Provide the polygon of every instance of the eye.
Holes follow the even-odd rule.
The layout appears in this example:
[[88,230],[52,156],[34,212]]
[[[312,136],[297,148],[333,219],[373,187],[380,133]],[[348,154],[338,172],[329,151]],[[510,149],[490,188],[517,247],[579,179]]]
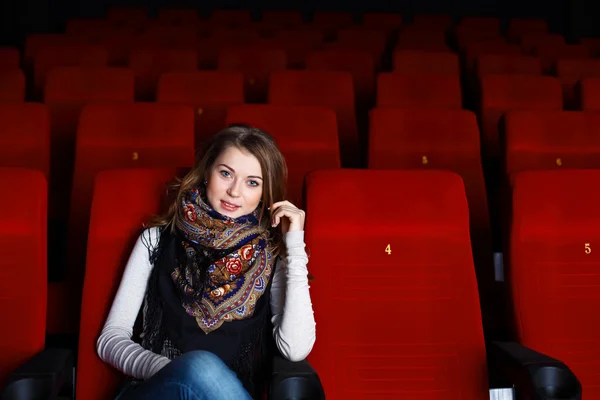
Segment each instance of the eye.
[[227,171],[225,170],[221,170],[223,171],[220,171],[221,175],[225,177],[229,177],[230,175],[231,174]]
[[256,187],[260,185],[259,184],[258,182],[254,180],[250,180],[249,182],[250,186]]

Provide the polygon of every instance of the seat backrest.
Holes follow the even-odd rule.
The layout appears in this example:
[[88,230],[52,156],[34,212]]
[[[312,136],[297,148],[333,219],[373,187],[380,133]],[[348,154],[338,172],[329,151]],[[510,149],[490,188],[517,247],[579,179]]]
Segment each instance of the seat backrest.
[[276,71],[284,70],[287,66],[286,52],[282,49],[256,46],[244,47],[235,46],[221,49],[218,56],[217,65],[217,69],[221,71],[235,72],[239,72],[243,74],[245,79],[245,86],[246,98],[248,102],[264,102],[266,99],[270,75]]
[[305,105],[329,107],[336,112],[340,142],[342,165],[346,166],[351,165],[359,158],[358,145],[358,136],[355,111],[355,104],[354,87],[351,74],[347,72],[311,70],[297,71],[288,70],[273,73],[270,80],[268,100],[268,104],[281,105]]
[[180,71],[194,71],[198,69],[198,58],[196,49],[169,49],[154,47],[144,47],[131,50],[129,58],[129,67],[134,71],[136,83],[136,100],[141,101],[150,101],[155,99],[157,83],[161,74],[169,72]]
[[306,55],[306,69],[311,70],[341,71],[348,72],[352,74],[356,98],[361,103],[369,102],[373,100],[375,92],[375,61],[372,55],[368,51],[354,50],[323,50],[321,51],[314,51]]
[[526,33],[521,38],[520,44],[525,54],[534,54],[535,48],[539,46],[552,46],[561,47],[566,45],[565,39],[562,35],[558,34],[542,33]]
[[2,296],[0,303],[0,311],[2,315],[2,322],[6,329],[0,330],[0,339],[3,343],[0,361],[0,382],[4,382],[8,374],[42,350],[45,345],[47,298],[47,185],[43,172],[17,168],[0,168],[0,184],[2,188],[0,199],[0,250],[2,254],[0,265],[0,292]]
[[227,125],[235,123],[244,123],[264,130],[275,139],[286,160],[288,171],[287,191],[289,200],[299,207],[303,206],[303,190],[305,177],[311,170],[340,168],[340,155],[336,116],[334,111],[328,108],[313,106],[285,106],[248,104],[229,108],[227,115]]
[[531,109],[562,109],[562,91],[560,83],[557,78],[547,76],[498,74],[485,76],[481,78],[482,86],[482,109],[492,108],[505,110],[518,108]]
[[0,69],[0,102],[23,102],[25,99],[26,81],[25,76],[22,70],[18,68],[8,68],[6,69]]
[[600,77],[596,78],[585,78],[581,80],[581,109],[587,111],[600,111]]
[[46,105],[35,103],[0,103],[0,123],[2,127],[0,133],[0,167],[21,167],[41,171],[48,180],[49,175],[50,145],[50,120]]
[[[306,243],[310,253],[309,269],[314,278],[311,282],[311,297],[320,335],[308,359],[319,375],[329,399],[414,398],[429,400],[455,398],[482,399],[488,397],[486,358],[478,293],[471,251],[468,208],[462,179],[454,173],[443,171],[391,171],[342,169],[333,171],[316,171],[307,176]],[[373,218],[372,210],[381,210],[381,218]],[[331,257],[333,249],[347,249]],[[338,310],[351,309],[351,316]],[[336,211],[332,213],[332,200]]]
[[[134,244],[148,219],[162,211],[161,201],[164,197],[167,182],[172,181],[176,174],[175,169],[130,169],[99,172],[94,189],[89,231],[85,279],[82,300],[78,356],[76,398],[95,400],[102,400],[115,397],[120,380],[124,378],[122,374],[104,362],[97,356],[96,344],[116,292],[128,258]],[[134,205],[126,208],[122,205]]]
[[33,63],[40,50],[48,46],[64,46],[82,44],[86,44],[88,39],[84,36],[82,36],[63,34],[29,34],[25,41],[24,64],[29,67],[33,67]]
[[417,51],[398,50],[394,54],[394,72],[411,73],[429,73],[454,75],[458,76],[460,72],[459,58],[455,53],[449,52]]
[[478,77],[495,74],[536,75],[542,75],[543,72],[541,60],[537,57],[514,54],[484,54],[477,57],[476,62],[476,69]]
[[490,54],[512,54],[517,55],[521,54],[521,49],[518,45],[495,41],[492,42],[488,41],[483,41],[481,42],[476,42],[468,44],[465,48],[464,55],[465,64],[469,74],[474,69],[476,61],[479,56]]
[[418,27],[409,25],[398,32],[398,37],[396,49],[399,50],[425,51],[432,52],[448,52],[450,50],[446,42],[446,35],[443,29],[437,29],[433,27],[427,28]]
[[94,179],[98,172],[109,169],[138,168],[164,168],[191,167],[194,162],[194,111],[191,107],[178,105],[146,103],[134,104],[94,104],[86,106],[81,114],[77,137],[74,173],[70,204],[77,204],[77,207],[70,207],[69,228],[70,261],[68,267],[75,282],[80,282],[82,258],[81,249],[85,249],[85,241],[88,225]]
[[396,72],[389,73],[380,73],[377,78],[377,107],[384,106],[409,107],[422,107],[462,109],[462,98],[460,80],[460,76],[429,74],[407,74]]
[[21,63],[19,50],[16,48],[5,46],[0,46],[0,69],[13,68],[19,68]]
[[324,38],[323,33],[317,29],[303,28],[299,28],[297,29],[288,29],[278,31],[275,35],[274,42],[276,46],[285,50],[289,68],[303,68],[305,65],[306,54],[313,50],[321,49]]
[[519,343],[563,361],[577,377],[587,398],[597,398],[600,394],[597,377],[598,369],[598,338],[600,334],[600,314],[596,311],[600,305],[598,290],[600,259],[597,245],[600,241],[600,193],[597,188],[600,183],[600,170],[557,170],[551,171],[534,171],[517,173],[514,180],[512,205],[513,211],[510,245],[509,275],[514,311],[514,325]]
[[548,25],[547,21],[539,19],[521,18],[510,18],[508,25],[507,35],[510,40],[514,42],[519,42],[524,34],[531,33],[544,34],[548,32]]
[[43,90],[47,76],[54,68],[67,66],[78,67],[106,67],[108,64],[108,52],[102,45],[78,44],[70,44],[66,45],[51,45],[41,48],[35,57],[34,61],[35,67],[34,78],[36,90],[40,92]]
[[385,107],[373,109],[370,113],[369,146],[368,169],[400,169],[447,170],[459,174],[464,182],[470,213],[471,234],[477,266],[481,268],[481,273],[490,272],[482,269],[490,266],[477,262],[491,257],[491,232],[487,198],[480,151],[480,135],[475,114],[466,110]]
[[587,112],[552,110],[514,110],[507,113],[505,118],[506,136],[506,172],[511,175],[523,171],[546,169],[600,169],[600,137],[598,133],[600,129],[600,114],[593,112]]
[[196,148],[202,148],[202,144],[217,132],[225,127],[225,120],[228,107],[244,103],[244,76],[239,72],[215,71],[203,71],[190,72],[172,72],[164,74],[159,78],[157,93],[157,102],[162,103],[182,104],[191,106],[195,108],[195,142]]

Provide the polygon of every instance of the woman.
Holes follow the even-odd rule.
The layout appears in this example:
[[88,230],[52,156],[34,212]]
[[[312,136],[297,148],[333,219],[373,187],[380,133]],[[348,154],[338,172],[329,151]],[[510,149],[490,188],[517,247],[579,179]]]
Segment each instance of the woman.
[[[273,139],[261,130],[241,125],[233,125],[215,135],[202,159],[177,185],[177,197],[165,215],[156,219],[141,235],[133,249],[107,320],[97,343],[99,357],[131,378],[117,398],[125,400],[146,399],[246,399],[260,398],[270,357],[270,334],[282,355],[292,361],[302,360],[310,353],[315,340],[315,324],[308,284],[304,238],[304,212],[284,199],[287,168],[283,157]],[[141,312],[141,345],[132,340],[134,326]]]

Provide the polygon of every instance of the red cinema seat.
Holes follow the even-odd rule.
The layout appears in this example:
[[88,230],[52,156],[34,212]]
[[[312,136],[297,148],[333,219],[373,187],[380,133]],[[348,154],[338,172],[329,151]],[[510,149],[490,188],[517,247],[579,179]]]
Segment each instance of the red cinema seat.
[[470,211],[471,237],[477,274],[480,278],[480,284],[484,283],[489,287],[493,282],[491,235],[486,192],[480,153],[480,142],[476,116],[471,111],[444,109],[387,107],[372,110],[370,116],[368,169],[405,169],[448,170],[458,174],[463,178]]
[[195,49],[169,49],[154,47],[144,47],[133,50],[130,55],[129,62],[129,67],[134,71],[136,83],[136,100],[141,101],[150,101],[156,99],[156,90],[158,81],[161,74],[169,72],[184,71],[189,72],[198,70],[198,56]]
[[545,20],[525,18],[511,18],[509,22],[507,34],[508,38],[513,42],[516,43],[520,42],[522,37],[527,34],[548,34],[548,25]]
[[556,73],[563,86],[563,93],[565,105],[572,109],[580,109],[578,94],[576,89],[577,85],[582,79],[589,78],[600,78],[600,60],[594,59],[561,59],[556,62]]
[[482,149],[484,157],[487,161],[497,160],[502,157],[499,133],[499,124],[503,115],[509,110],[518,109],[551,109],[558,110],[562,109],[562,90],[560,82],[557,78],[544,76],[522,75],[489,75],[481,77],[481,96],[480,113],[482,132]]
[[352,76],[346,72],[322,71],[304,70],[306,71],[279,71],[271,75],[269,90],[268,103],[275,105],[305,105],[329,107],[335,111],[337,118],[342,166],[361,165],[361,156],[359,150],[359,141],[355,110],[355,100]]
[[460,73],[459,57],[454,53],[450,52],[418,51],[398,50],[394,54],[394,72],[409,73],[418,73],[445,74],[458,76]]
[[146,103],[134,104],[92,104],[85,107],[81,115],[77,136],[73,181],[70,204],[77,204],[77,207],[70,207],[68,238],[69,247],[66,274],[66,280],[50,285],[51,299],[55,304],[49,309],[56,314],[51,315],[53,329],[72,329],[79,314],[77,302],[73,299],[80,295],[83,278],[87,235],[94,180],[97,173],[109,169],[191,167],[194,162],[194,111],[191,107],[175,105]]
[[[86,269],[81,306],[82,313],[80,325],[76,393],[77,397],[92,400],[102,400],[115,397],[123,375],[100,359],[97,354],[96,344],[117,289],[133,244],[143,229],[143,225],[153,215],[163,211],[161,207],[167,183],[173,180],[176,175],[176,168],[169,169],[136,169],[104,171],[98,174],[94,185],[89,228]],[[125,207],[118,213],[114,213],[115,207],[120,207],[124,204],[134,204],[134,207]]]
[[[514,326],[518,340],[524,345],[552,355],[566,363],[579,380],[586,399],[600,398],[598,347],[598,338],[600,334],[600,316],[596,311],[600,303],[597,287],[599,276],[598,249],[596,245],[600,240],[600,209],[596,206],[600,200],[600,170],[555,170],[551,171],[532,171],[519,173],[514,177],[513,210],[510,249],[509,278],[514,312]],[[562,378],[559,373],[555,375],[557,380]]]
[[157,103],[163,103],[180,104],[195,107],[195,145],[196,149],[202,148],[204,143],[217,132],[226,127],[225,122],[228,107],[244,103],[244,77],[240,72],[208,71],[174,72],[163,74],[158,82]]
[[[454,398],[479,399],[489,398],[485,350],[477,286],[471,251],[468,206],[462,179],[455,173],[443,171],[391,171],[343,169],[313,172],[307,178],[306,243],[311,252],[309,269],[314,278],[311,284],[311,296],[320,335],[308,359],[320,375],[328,400],[355,400],[385,398],[433,400]],[[352,309],[353,318],[337,311],[339,307]],[[341,199],[335,203],[336,212],[331,212],[331,199]],[[348,249],[333,257],[331,249]],[[365,301],[363,290],[369,291],[369,301]],[[373,215],[374,209],[382,212],[381,218]],[[373,281],[374,287],[364,285]]]
[[506,173],[510,176],[522,171],[556,169],[600,169],[600,137],[598,133],[600,129],[600,114],[593,112],[565,111],[557,110],[514,110],[506,113]]
[[374,101],[375,93],[375,61],[373,57],[369,52],[357,50],[323,50],[309,53],[306,57],[306,70],[340,71],[352,74],[355,93],[356,98],[359,104],[370,105]]
[[25,101],[26,79],[23,71],[17,68],[9,68],[5,69],[0,69],[0,102],[21,102]]
[[234,72],[239,72],[244,75],[245,91],[245,97],[248,102],[266,102],[269,80],[272,73],[285,69],[287,65],[285,50],[272,48],[256,46],[249,47],[230,47],[222,49],[219,53],[217,64],[217,69],[221,71]]
[[21,63],[20,58],[20,53],[18,49],[11,47],[4,46],[0,46],[0,69],[13,68],[19,68]]
[[407,74],[396,72],[389,73],[380,73],[377,78],[377,107],[389,106],[410,107],[425,107],[458,109],[462,109],[462,97],[461,92],[460,79],[458,75],[414,74]]
[[541,60],[535,57],[515,54],[485,54],[477,57],[476,62],[476,72],[479,77],[496,74],[509,75],[543,75]]
[[49,177],[50,164],[50,120],[46,105],[35,103],[0,103],[0,123],[2,127],[0,133],[0,167],[18,167],[42,171],[47,181]]
[[286,160],[288,171],[287,191],[289,200],[300,208],[304,205],[303,192],[305,175],[314,170],[340,168],[339,142],[336,116],[334,111],[328,108],[312,106],[285,106],[249,104],[229,108],[227,115],[227,125],[235,123],[241,123],[262,129],[271,135],[276,141]]
[[[3,343],[0,361],[0,381],[3,387],[10,373],[43,350],[45,345],[47,293],[47,195],[48,189],[43,173],[39,171],[17,168],[0,168],[0,183],[3,193],[0,197],[0,250],[2,254],[0,265],[0,292],[2,296],[0,303],[0,311],[2,315],[2,322],[6,328],[0,331],[0,339]],[[32,393],[22,386],[20,395]],[[12,398],[19,398],[15,392]]]
[[587,111],[600,111],[600,78],[585,78],[581,80],[581,106],[582,110]]

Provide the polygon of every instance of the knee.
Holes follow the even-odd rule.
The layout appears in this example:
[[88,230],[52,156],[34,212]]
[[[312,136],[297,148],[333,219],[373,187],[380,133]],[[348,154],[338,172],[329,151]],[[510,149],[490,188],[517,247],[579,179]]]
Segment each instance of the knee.
[[222,367],[226,367],[222,360],[217,356],[211,352],[200,350],[195,350],[183,354],[175,360],[184,367],[190,370],[194,370],[198,371],[217,368]]

